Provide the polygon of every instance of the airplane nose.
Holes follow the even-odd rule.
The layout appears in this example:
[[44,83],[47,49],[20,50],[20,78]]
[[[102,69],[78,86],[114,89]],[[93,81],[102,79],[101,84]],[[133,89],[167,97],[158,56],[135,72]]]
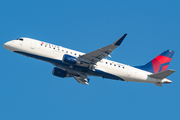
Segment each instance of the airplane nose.
[[10,42],[7,42],[3,44],[3,47],[7,49],[7,48],[10,44]]

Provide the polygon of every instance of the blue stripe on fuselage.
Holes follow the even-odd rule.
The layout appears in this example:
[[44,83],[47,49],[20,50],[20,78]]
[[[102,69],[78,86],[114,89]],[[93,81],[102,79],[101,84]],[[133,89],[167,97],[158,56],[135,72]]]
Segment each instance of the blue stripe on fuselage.
[[89,69],[86,67],[79,66],[75,65],[73,65],[73,68],[69,68],[70,65],[68,64],[66,64],[60,60],[56,59],[49,58],[41,56],[28,53],[19,51],[13,51],[16,53],[24,55],[30,57],[38,59],[44,61],[48,62],[56,66],[60,66],[64,69],[74,70],[75,71],[79,72],[83,72],[89,75],[97,76],[105,78],[107,78],[111,79],[124,81],[123,79],[119,77],[112,74],[107,73],[103,71],[96,69],[94,70],[96,71],[93,71]]

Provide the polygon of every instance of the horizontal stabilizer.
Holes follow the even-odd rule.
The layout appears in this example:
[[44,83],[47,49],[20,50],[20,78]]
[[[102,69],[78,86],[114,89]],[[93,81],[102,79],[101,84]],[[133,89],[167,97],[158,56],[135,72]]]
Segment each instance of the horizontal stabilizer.
[[162,86],[162,84],[160,83],[153,83],[157,86],[163,87]]
[[160,72],[149,75],[147,76],[158,79],[163,79],[167,77],[176,71],[174,70],[166,70],[161,72]]

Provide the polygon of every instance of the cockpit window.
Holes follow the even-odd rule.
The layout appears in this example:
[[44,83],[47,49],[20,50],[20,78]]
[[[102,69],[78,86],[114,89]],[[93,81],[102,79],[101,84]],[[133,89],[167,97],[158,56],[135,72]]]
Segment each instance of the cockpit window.
[[15,39],[18,40],[23,41],[23,38],[17,38],[19,39]]
[[23,38],[19,38],[19,40],[23,41]]

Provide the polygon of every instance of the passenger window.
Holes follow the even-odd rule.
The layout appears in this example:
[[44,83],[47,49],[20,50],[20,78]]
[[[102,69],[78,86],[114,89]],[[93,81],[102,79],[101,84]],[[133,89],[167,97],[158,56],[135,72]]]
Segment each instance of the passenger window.
[[109,64],[112,65],[112,63]]

